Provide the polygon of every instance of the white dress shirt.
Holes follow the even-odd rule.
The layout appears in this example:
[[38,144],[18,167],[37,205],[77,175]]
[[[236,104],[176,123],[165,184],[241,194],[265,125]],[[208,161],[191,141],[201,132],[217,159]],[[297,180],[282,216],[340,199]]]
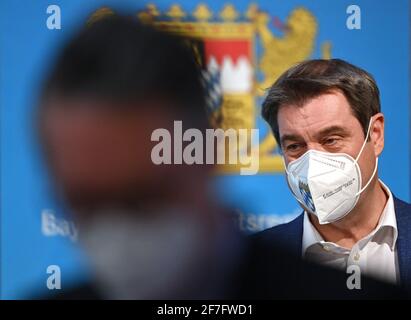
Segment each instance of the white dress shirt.
[[399,271],[396,244],[398,233],[394,205],[393,197],[388,187],[380,180],[382,186],[388,196],[388,200],[384,208],[378,224],[371,233],[360,240],[353,246],[351,250],[334,243],[325,241],[311,222],[306,211],[304,215],[302,253],[303,258],[312,261],[331,267],[346,271],[349,265],[357,265],[360,267],[361,275],[366,275],[388,282],[399,284]]

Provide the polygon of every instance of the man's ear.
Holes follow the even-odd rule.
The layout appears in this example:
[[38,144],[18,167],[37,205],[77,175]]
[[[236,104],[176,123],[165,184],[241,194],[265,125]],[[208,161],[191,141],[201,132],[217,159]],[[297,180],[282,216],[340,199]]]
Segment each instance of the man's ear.
[[374,152],[376,157],[379,157],[382,152],[384,148],[384,116],[382,113],[378,113],[372,117],[373,124],[372,125],[370,132],[370,138],[374,148]]

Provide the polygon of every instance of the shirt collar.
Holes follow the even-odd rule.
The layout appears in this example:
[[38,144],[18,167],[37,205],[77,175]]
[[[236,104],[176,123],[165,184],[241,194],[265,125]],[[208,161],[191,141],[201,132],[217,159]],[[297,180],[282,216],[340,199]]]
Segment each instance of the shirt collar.
[[[388,196],[388,200],[384,208],[378,224],[376,228],[367,236],[363,239],[367,238],[371,239],[375,234],[385,227],[391,227],[393,230],[393,237],[389,237],[388,239],[391,249],[394,250],[398,235],[398,231],[397,226],[395,213],[394,202],[392,194],[388,187],[380,180],[379,181],[382,187]],[[303,229],[302,256],[304,256],[308,248],[316,244],[321,244],[326,242],[310,221],[308,213],[304,211]]]
[[393,230],[393,237],[389,238],[391,249],[394,250],[398,235],[398,231],[395,212],[394,199],[390,190],[380,179],[379,181],[382,187],[388,196],[388,200],[384,208],[378,225],[374,232],[376,233],[384,227],[391,227]]
[[314,225],[310,221],[308,213],[305,210],[304,214],[303,223],[303,231],[302,252],[303,258],[308,248],[318,243],[320,243],[324,242],[324,240],[317,230],[315,229]]

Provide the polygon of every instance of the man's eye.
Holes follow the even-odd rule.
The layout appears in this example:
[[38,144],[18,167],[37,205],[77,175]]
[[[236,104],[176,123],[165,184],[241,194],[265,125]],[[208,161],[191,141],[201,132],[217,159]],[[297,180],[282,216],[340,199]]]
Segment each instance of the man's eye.
[[324,143],[325,145],[330,146],[335,145],[338,141],[338,139],[336,138],[329,138],[325,140]]
[[300,144],[292,144],[290,145],[289,145],[286,147],[287,151],[293,151],[298,150],[298,149],[300,146]]

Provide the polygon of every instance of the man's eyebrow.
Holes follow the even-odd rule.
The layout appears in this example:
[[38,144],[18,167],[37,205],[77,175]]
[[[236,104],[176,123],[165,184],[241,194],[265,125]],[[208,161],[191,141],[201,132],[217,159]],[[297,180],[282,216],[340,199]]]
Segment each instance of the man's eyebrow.
[[286,134],[282,136],[280,140],[282,146],[287,141],[298,141],[302,140],[302,137],[300,135],[294,134]]
[[337,134],[344,136],[350,135],[348,134],[350,133],[346,128],[336,125],[335,125],[323,129],[317,133],[315,134],[315,138],[319,140],[321,138],[328,135]]
[[[325,136],[333,134],[339,134],[343,136],[345,136],[349,135],[349,131],[346,129],[342,127],[337,125],[334,125],[323,129],[317,133],[316,133],[314,137],[318,140],[324,137]],[[297,134],[286,134],[282,136],[280,140],[282,146],[287,141],[300,141],[304,139],[299,135]]]

